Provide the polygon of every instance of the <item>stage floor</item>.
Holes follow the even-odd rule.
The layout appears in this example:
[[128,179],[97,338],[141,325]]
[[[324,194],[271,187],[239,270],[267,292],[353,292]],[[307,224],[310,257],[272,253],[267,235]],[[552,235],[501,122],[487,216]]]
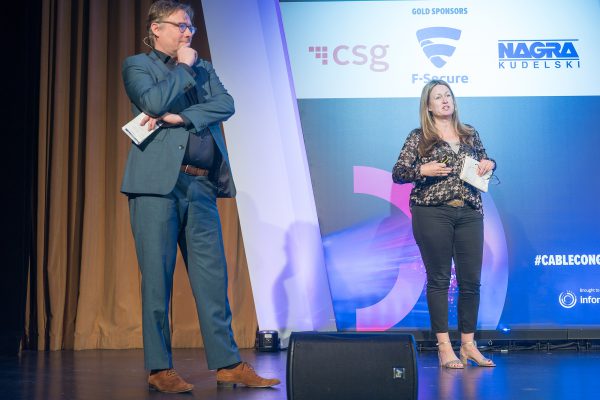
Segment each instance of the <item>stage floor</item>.
[[[181,398],[211,400],[276,400],[286,399],[285,375],[286,365],[286,352],[272,353],[259,353],[252,350],[242,350],[243,359],[252,363],[258,372],[269,377],[279,377],[283,384],[271,389],[216,388],[214,373],[207,370],[202,349],[175,349],[174,354],[175,367],[184,378],[195,385],[194,391],[188,394],[170,395],[148,390],[142,350],[101,350],[45,352],[24,352],[17,358],[0,358],[0,399],[15,400],[57,400],[61,399],[110,400],[176,399]],[[479,400],[510,399],[522,400],[531,399],[596,399],[600,390],[600,352],[566,350],[544,351],[531,350],[503,353],[487,353],[497,364],[497,368],[484,368],[470,367],[464,370],[441,370],[437,365],[436,352],[424,351],[418,353],[419,400],[449,400],[474,399]]]

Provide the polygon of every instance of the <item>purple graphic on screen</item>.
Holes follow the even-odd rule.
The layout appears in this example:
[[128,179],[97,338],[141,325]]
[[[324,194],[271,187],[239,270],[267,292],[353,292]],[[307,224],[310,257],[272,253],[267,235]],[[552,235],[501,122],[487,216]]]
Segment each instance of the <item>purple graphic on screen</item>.
[[[356,310],[356,330],[387,330],[403,319],[412,309],[421,295],[426,278],[420,255],[415,254],[416,244],[412,236],[402,235],[389,241],[390,246],[385,249],[389,252],[399,248],[411,248],[406,254],[397,254],[393,259],[398,267],[397,278],[392,288],[386,296],[375,304]],[[360,167],[354,166],[354,192],[378,197],[391,203],[403,212],[406,216],[411,217],[409,206],[407,201],[412,185],[397,185],[393,184],[390,173],[379,169],[367,167]]]
[[[354,193],[376,197],[390,203],[391,207],[389,215],[363,222],[328,235],[323,240],[329,278],[337,323],[343,329],[355,329],[359,331],[379,331],[393,328],[410,313],[426,314],[424,310],[417,310],[417,303],[423,303],[426,277],[419,251],[412,234],[411,217],[408,202],[412,184],[398,185],[393,183],[390,172],[370,167],[354,166]],[[484,193],[483,199],[485,212],[485,240],[479,325],[479,329],[495,329],[498,324],[504,304],[508,280],[507,251],[503,228],[494,204],[490,197]],[[451,313],[456,300],[456,282],[453,277],[449,294]],[[420,315],[422,321],[426,315]]]

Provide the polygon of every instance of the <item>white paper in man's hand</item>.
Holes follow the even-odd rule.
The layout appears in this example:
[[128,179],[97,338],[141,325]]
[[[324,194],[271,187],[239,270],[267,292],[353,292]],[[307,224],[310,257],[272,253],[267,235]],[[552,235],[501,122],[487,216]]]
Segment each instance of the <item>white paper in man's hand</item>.
[[479,162],[472,157],[466,156],[464,162],[463,167],[460,173],[460,178],[478,189],[484,192],[488,191],[489,180],[491,176],[493,171],[489,171],[482,176],[477,175]]
[[146,125],[140,125],[141,121],[146,115],[143,111],[121,128],[129,138],[137,145],[139,145],[145,140],[162,125],[162,121],[157,121],[155,128],[151,130],[147,129]]

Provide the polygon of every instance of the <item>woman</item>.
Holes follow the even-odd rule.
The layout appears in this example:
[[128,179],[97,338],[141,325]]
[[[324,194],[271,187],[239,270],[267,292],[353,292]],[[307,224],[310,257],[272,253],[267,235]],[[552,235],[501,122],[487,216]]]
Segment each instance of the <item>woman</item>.
[[[488,158],[477,131],[473,127],[460,123],[455,98],[449,84],[440,80],[432,80],[423,87],[420,105],[421,129],[414,129],[408,136],[393,170],[394,183],[414,183],[410,198],[413,233],[420,250],[427,274],[427,299],[432,330],[436,334],[440,366],[454,369],[465,368],[469,359],[478,366],[491,367],[496,365],[480,353],[474,340],[479,304],[479,295],[483,250],[483,214],[481,197],[478,190],[459,178],[460,170],[465,156],[470,156],[479,161],[478,172],[480,176],[496,168],[495,162]],[[461,334],[460,361],[455,355],[448,333],[448,293],[450,281],[452,260],[454,260],[459,290],[458,309],[458,328]]]

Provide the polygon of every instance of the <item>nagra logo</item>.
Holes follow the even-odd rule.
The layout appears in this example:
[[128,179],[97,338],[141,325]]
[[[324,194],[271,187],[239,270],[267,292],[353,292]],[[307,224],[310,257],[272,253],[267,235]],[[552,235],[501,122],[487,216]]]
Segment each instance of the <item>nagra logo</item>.
[[330,53],[330,46],[308,46],[308,52],[314,55],[315,59],[319,60],[322,65],[329,65],[333,64],[341,66],[348,66],[352,65],[359,66],[367,66],[372,72],[386,72],[389,68],[389,64],[385,61],[389,45],[377,44],[370,46],[359,44],[353,46],[343,44],[335,46]]
[[499,69],[503,70],[514,69],[577,69],[581,67],[581,61],[576,46],[578,39],[561,39],[543,40],[536,39],[534,40],[498,40],[498,49]]

